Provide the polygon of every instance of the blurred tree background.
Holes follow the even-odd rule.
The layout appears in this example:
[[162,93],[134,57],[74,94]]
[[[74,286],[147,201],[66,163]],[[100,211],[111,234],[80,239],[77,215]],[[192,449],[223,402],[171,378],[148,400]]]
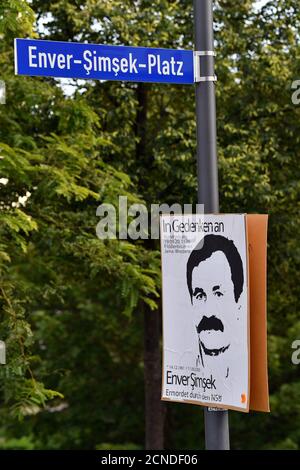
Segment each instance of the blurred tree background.
[[[158,241],[99,240],[96,236],[97,208],[102,201],[118,205],[118,195],[127,196],[129,203],[196,203],[195,110],[193,87],[185,86],[70,80],[66,83],[52,78],[14,76],[13,37],[29,37],[56,40],[173,48],[193,48],[193,12],[191,0],[142,0],[2,0],[0,7],[0,79],[6,82],[6,105],[0,105],[0,337],[7,344],[7,365],[0,368],[0,449],[72,449],[145,448],[150,448],[195,449],[204,447],[203,411],[199,407],[160,403],[160,257]],[[260,7],[253,1],[218,0],[214,2],[215,20],[220,198],[222,212],[258,212],[270,214],[268,276],[268,331],[271,414],[230,412],[232,449],[300,449],[300,387],[299,366],[291,364],[292,342],[300,337],[299,301],[300,229],[300,168],[297,160],[300,142],[300,109],[291,102],[291,83],[300,76],[299,13],[297,0],[270,0]]]

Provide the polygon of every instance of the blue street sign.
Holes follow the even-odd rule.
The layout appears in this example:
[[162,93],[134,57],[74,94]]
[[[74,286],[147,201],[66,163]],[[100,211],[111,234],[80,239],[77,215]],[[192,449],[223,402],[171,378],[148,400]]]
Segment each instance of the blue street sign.
[[183,84],[194,84],[194,55],[192,50],[180,50],[153,48],[117,46],[37,40],[21,39],[15,39],[15,72],[20,75],[62,77],[67,78],[113,80]]

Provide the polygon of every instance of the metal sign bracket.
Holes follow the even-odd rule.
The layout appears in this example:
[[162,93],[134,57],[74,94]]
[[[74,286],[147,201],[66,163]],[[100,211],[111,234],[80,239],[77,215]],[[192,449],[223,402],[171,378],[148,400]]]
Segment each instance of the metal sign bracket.
[[215,82],[217,81],[217,77],[216,75],[206,76],[201,76],[201,71],[200,58],[203,57],[211,56],[215,57],[216,53],[213,51],[194,51],[194,79],[195,83],[204,82],[209,82],[207,81]]

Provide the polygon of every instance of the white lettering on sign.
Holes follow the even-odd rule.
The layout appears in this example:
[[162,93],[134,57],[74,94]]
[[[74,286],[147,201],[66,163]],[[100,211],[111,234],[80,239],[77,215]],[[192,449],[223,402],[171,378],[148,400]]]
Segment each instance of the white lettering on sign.
[[184,63],[181,61],[175,61],[174,56],[169,60],[164,60],[162,61],[160,55],[148,54],[148,72],[150,76],[153,70],[160,75],[164,75],[183,76],[182,68]]
[[30,46],[29,49],[29,66],[32,67],[37,67],[37,64],[33,63],[33,59],[36,59],[36,55],[33,55],[33,51],[37,49],[35,46]]
[[35,53],[37,47],[33,46],[29,46],[29,67],[37,67],[46,69],[49,68],[54,69],[56,66],[61,69],[66,69],[64,68],[71,69],[71,61],[74,55],[70,54],[63,54],[39,52]]
[[84,50],[81,59],[74,59],[73,54],[54,53],[46,52],[38,52],[36,46],[29,46],[29,66],[33,68],[54,69],[57,67],[62,70],[66,69],[70,70],[73,64],[78,64],[82,65],[87,76],[92,72],[109,73],[113,72],[116,77],[121,73],[139,74],[139,69],[147,69],[149,75],[157,74],[164,76],[183,76],[183,61],[176,61],[173,56],[167,60],[162,60],[160,54],[148,54],[146,62],[138,64],[138,59],[133,57],[133,53],[129,53],[127,57],[107,57],[98,55],[96,50],[92,51],[89,49]]
[[91,71],[94,72],[113,72],[118,77],[119,72],[126,73],[128,72],[138,74],[137,65],[137,59],[133,59],[132,53],[130,53],[128,58],[124,57],[120,59],[117,57],[112,58],[108,57],[98,56],[97,55],[96,51],[85,50],[83,54],[83,59],[84,61],[83,66],[85,70],[87,75],[89,75]]

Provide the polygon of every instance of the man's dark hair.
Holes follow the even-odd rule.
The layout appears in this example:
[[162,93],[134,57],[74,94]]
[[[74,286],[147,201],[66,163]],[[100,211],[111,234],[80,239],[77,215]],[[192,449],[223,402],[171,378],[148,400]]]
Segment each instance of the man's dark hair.
[[237,302],[243,290],[244,278],[242,261],[239,253],[233,241],[226,238],[226,237],[219,235],[206,235],[203,240],[201,240],[191,253],[187,263],[187,285],[192,299],[193,295],[192,288],[192,273],[194,268],[207,259],[214,253],[218,251],[223,252],[227,259],[231,270],[231,277],[234,287],[234,291],[235,301]]

